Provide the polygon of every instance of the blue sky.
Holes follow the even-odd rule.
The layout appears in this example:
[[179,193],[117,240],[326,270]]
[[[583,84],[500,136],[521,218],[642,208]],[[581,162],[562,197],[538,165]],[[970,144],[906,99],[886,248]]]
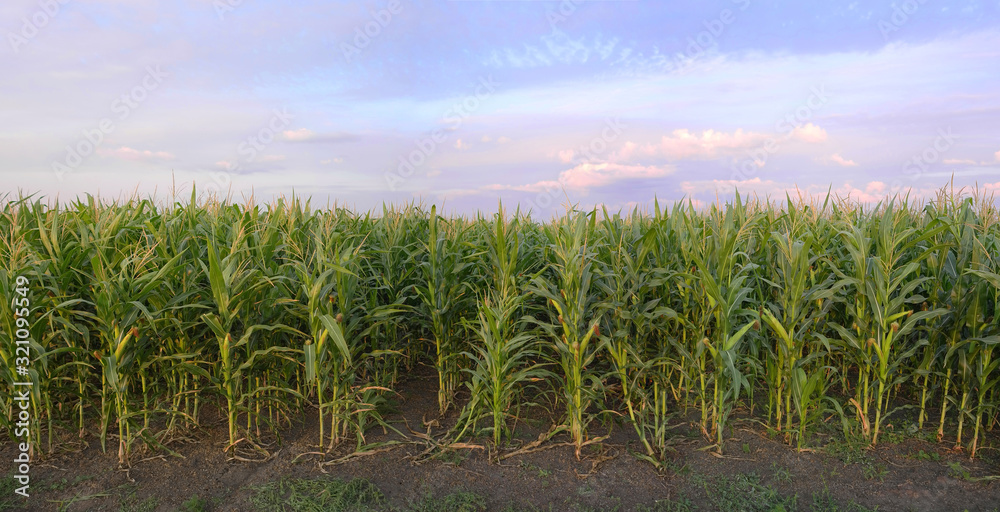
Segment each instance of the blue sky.
[[495,209],[498,197],[541,213],[557,213],[565,202],[621,208],[686,198],[702,203],[741,192],[783,198],[785,193],[836,194],[869,201],[900,191],[927,198],[949,181],[991,192],[1000,185],[1000,1],[815,2],[736,0],[697,3],[642,0],[265,2],[261,0],[11,0],[0,6],[0,67],[0,160],[7,192],[26,191],[64,199],[88,192],[112,198],[135,191],[167,198],[173,185],[186,197],[194,181],[200,190],[265,199],[294,192],[361,209],[418,199],[464,213]]

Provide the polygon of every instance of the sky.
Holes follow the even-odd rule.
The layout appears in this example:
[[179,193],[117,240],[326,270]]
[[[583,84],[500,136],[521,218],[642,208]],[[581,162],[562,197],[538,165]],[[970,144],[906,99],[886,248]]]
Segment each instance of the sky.
[[486,1],[482,0],[362,0],[346,2],[235,0],[6,0],[0,7],[0,169],[6,194],[35,193],[64,201],[89,193],[110,199],[135,195],[188,198],[193,183],[199,192],[266,201],[281,195],[309,196],[316,205],[334,203],[364,211],[418,200],[462,215],[516,205],[540,213],[557,213],[569,204],[623,209],[681,200],[704,204],[746,193],[776,199],[834,194],[866,202],[898,193],[926,199],[948,183],[989,192],[1000,188],[1000,1],[790,1],[736,0],[685,2],[643,0]]

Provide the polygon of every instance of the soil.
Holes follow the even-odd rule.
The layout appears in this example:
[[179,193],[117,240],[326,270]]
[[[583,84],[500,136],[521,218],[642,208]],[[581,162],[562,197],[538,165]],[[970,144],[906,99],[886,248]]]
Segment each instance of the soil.
[[[103,454],[98,442],[32,463],[31,498],[6,501],[10,510],[128,510],[127,505],[149,500],[159,510],[178,510],[195,495],[217,511],[252,511],[253,488],[285,477],[316,478],[328,475],[342,479],[365,478],[378,486],[392,505],[402,508],[428,495],[442,496],[456,490],[471,491],[485,498],[490,511],[511,505],[549,510],[634,510],[668,500],[700,510],[715,510],[724,505],[707,491],[745,475],[786,497],[797,496],[798,509],[807,511],[817,495],[843,506],[853,502],[869,509],[929,511],[994,510],[1000,507],[1000,480],[973,480],[981,476],[1000,475],[999,432],[991,432],[975,461],[926,435],[886,436],[891,439],[872,449],[837,456],[832,445],[799,453],[743,410],[721,457],[709,450],[693,418],[675,418],[675,450],[662,470],[630,454],[639,446],[635,432],[629,426],[599,419],[590,425],[591,435],[610,435],[603,442],[586,447],[579,461],[561,433],[543,445],[544,450],[497,461],[496,454],[479,448],[457,450],[436,458],[414,458],[429,447],[410,431],[440,435],[455,421],[455,412],[437,419],[436,378],[428,373],[412,377],[401,388],[396,410],[386,418],[409,439],[376,427],[368,432],[367,442],[403,440],[392,448],[340,464],[320,466],[318,456],[300,454],[314,451],[319,429],[311,411],[282,434],[282,444],[268,461],[256,463],[228,461],[224,451],[227,435],[223,418],[209,418],[190,440],[170,446],[184,458],[167,455],[134,461],[128,471],[119,469],[115,449]],[[516,437],[526,444],[547,431],[552,419],[542,413],[518,425]],[[11,461],[15,449],[9,441],[0,448],[0,459]],[[820,447],[839,436],[818,434],[809,443]]]

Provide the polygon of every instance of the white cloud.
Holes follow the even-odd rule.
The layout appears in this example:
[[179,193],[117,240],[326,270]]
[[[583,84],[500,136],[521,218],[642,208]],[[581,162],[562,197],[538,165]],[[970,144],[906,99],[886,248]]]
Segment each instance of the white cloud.
[[834,164],[845,167],[854,167],[859,165],[854,161],[843,157],[838,153],[836,153],[823,158],[819,160],[823,162],[830,164]]
[[560,173],[558,180],[544,180],[529,184],[516,186],[496,184],[486,186],[481,189],[492,191],[509,190],[527,192],[540,192],[548,190],[567,188],[583,192],[589,189],[602,187],[624,180],[644,178],[655,178],[667,176],[674,173],[675,169],[671,166],[654,166],[628,165],[604,162],[596,164],[592,163],[583,163]]
[[827,139],[827,134],[825,130],[818,126],[812,123],[808,123],[798,127],[793,131],[792,136],[802,141],[811,143],[822,142]]
[[315,137],[315,133],[310,130],[306,128],[302,128],[295,130],[285,130],[282,134],[285,140],[298,142],[301,141],[306,141],[311,139]]
[[169,152],[161,151],[138,150],[124,146],[114,150],[104,149],[99,149],[97,153],[104,157],[116,158],[125,160],[153,162],[158,161],[172,160],[176,157]]
[[673,130],[671,135],[663,136],[659,144],[643,146],[639,148],[634,144],[627,142],[623,151],[619,156],[630,155],[637,151],[650,156],[662,156],[672,160],[699,159],[710,159],[736,151],[749,149],[760,145],[771,136],[763,133],[748,132],[738,129],[733,133],[720,132],[710,129],[697,134],[685,129]]
[[[613,155],[612,160],[630,160],[637,156],[663,157],[669,160],[703,160],[738,154],[763,146],[769,140],[777,142],[782,138],[777,135],[738,129],[732,132],[726,132],[709,129],[699,133],[684,129],[676,129],[669,135],[663,136],[658,144],[640,145],[630,141],[626,142],[620,150]],[[810,122],[795,129],[789,136],[810,143],[821,142],[827,139],[826,131]]]
[[621,180],[641,178],[654,178],[666,176],[673,173],[674,167],[627,165],[611,163],[603,163],[597,164],[583,163],[560,174],[559,181],[570,188],[583,189],[605,186]]
[[530,68],[548,66],[555,64],[583,64],[589,61],[599,60],[604,61],[613,55],[618,44],[618,38],[606,39],[599,35],[589,42],[586,38],[573,39],[561,30],[555,29],[551,34],[543,36],[534,44],[525,44],[520,48],[509,48],[495,49],[481,59],[483,64],[496,67]]
[[733,194],[736,189],[743,195],[749,194],[780,201],[785,199],[786,194],[799,200],[823,200],[829,192],[831,197],[857,202],[876,203],[896,195],[904,196],[908,195],[910,199],[928,199],[936,196],[938,189],[931,187],[925,188],[903,187],[896,189],[881,181],[871,181],[861,186],[855,186],[849,181],[831,188],[823,185],[811,185],[800,187],[795,184],[778,182],[773,180],[766,180],[756,177],[748,180],[701,180],[682,182],[680,186],[684,193],[690,195],[699,194],[726,195]]

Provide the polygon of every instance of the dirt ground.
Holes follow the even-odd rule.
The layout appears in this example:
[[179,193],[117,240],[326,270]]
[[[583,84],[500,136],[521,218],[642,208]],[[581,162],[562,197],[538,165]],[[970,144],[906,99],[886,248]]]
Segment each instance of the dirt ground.
[[[572,447],[560,444],[567,439],[556,435],[546,450],[496,461],[485,449],[466,449],[427,461],[413,458],[428,447],[411,434],[408,441],[378,428],[371,430],[367,441],[404,440],[391,449],[321,469],[317,456],[295,457],[314,450],[318,432],[313,413],[285,432],[273,458],[262,463],[228,462],[223,452],[227,432],[221,418],[210,421],[188,441],[170,446],[184,457],[162,456],[134,462],[130,470],[118,470],[115,450],[102,453],[98,442],[32,463],[31,498],[0,496],[0,510],[184,510],[253,511],[254,488],[286,477],[367,479],[380,489],[392,507],[405,509],[426,496],[442,496],[459,489],[481,495],[489,510],[872,510],[956,511],[995,510],[1000,506],[1000,479],[979,479],[1000,474],[1000,436],[994,430],[976,461],[925,435],[885,436],[889,440],[873,450],[852,448],[820,433],[810,440],[816,451],[797,452],[743,411],[722,458],[703,448],[709,443],[679,414],[673,432],[676,450],[661,471],[631,455],[639,442],[629,426],[596,420],[590,427],[591,435],[611,435],[601,444],[588,447],[578,461]],[[427,432],[422,420],[431,422],[431,435],[441,434],[454,420],[454,413],[435,422],[437,403],[432,374],[416,375],[402,386],[396,412],[387,417],[398,430]],[[543,417],[519,424],[516,437],[528,442],[547,430],[552,419]],[[0,448],[2,460],[12,461],[15,448],[8,442]],[[782,506],[768,505],[784,499]]]

